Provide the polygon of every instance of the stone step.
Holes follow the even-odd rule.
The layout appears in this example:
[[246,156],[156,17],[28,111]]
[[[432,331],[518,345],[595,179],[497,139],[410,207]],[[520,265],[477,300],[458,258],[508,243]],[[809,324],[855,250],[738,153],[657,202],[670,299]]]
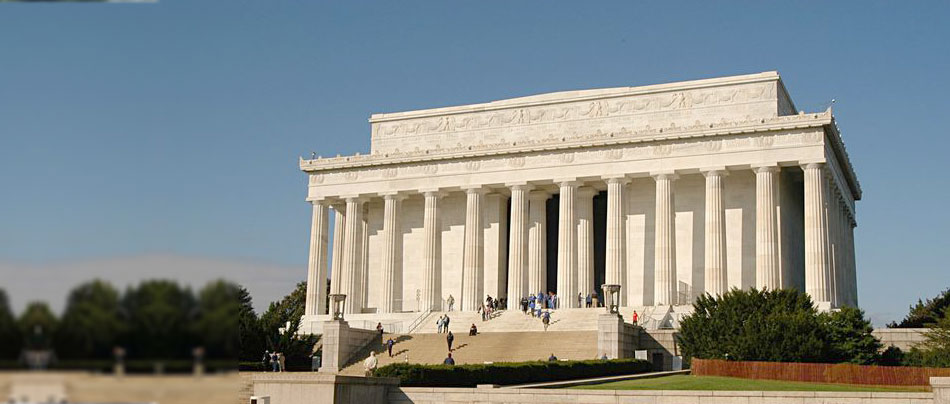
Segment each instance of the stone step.
[[[457,364],[466,364],[490,362],[515,362],[537,360],[546,360],[552,353],[560,359],[571,360],[596,359],[599,355],[597,351],[597,334],[593,331],[505,332],[485,333],[470,337],[466,331],[457,333],[453,330],[454,337],[452,354]],[[342,373],[353,375],[363,375],[363,360],[369,356],[369,351],[377,352],[380,367],[392,363],[408,361],[410,363],[441,364],[448,354],[446,334],[429,334],[396,335],[392,334],[384,335],[383,341],[393,338],[396,342],[393,348],[393,358],[389,357],[383,346],[370,347],[359,355],[359,359],[345,368]]]

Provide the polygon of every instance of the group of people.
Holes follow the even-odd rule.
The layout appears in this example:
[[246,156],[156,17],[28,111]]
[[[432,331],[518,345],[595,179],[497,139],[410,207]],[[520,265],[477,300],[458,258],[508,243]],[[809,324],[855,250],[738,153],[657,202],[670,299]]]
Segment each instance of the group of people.
[[579,307],[584,307],[588,308],[597,307],[601,307],[599,298],[596,292],[591,293],[587,293],[585,297],[582,292],[579,292],[577,298]]
[[285,357],[283,353],[276,352],[270,352],[269,350],[265,350],[262,362],[265,366],[269,363],[271,366],[273,372],[283,372],[285,368]]
[[437,323],[438,333],[448,332],[449,328],[450,320],[449,316],[446,314],[441,316],[437,319]]
[[479,307],[478,311],[481,315],[482,321],[487,321],[491,319],[493,315],[499,308],[503,307],[501,304],[500,299],[495,299],[488,295],[485,302]]

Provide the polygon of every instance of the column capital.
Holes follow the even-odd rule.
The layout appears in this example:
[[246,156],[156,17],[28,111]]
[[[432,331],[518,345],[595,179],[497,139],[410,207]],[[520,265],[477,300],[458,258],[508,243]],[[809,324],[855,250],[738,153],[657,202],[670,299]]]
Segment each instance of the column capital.
[[675,180],[679,177],[674,170],[667,170],[663,171],[656,171],[650,172],[650,176],[657,180]]
[[331,204],[328,198],[321,198],[320,199],[316,199],[308,200],[309,203],[314,206],[330,206]]
[[822,161],[802,161],[798,163],[800,164],[800,166],[803,170],[806,169],[822,169],[826,166],[826,162]]
[[481,194],[483,195],[490,192],[490,189],[481,185],[467,185],[460,188],[467,194]]
[[726,176],[729,175],[729,171],[724,167],[720,166],[721,167],[711,167],[701,168],[700,171],[705,177]]
[[777,165],[779,164],[770,163],[768,164],[760,164],[752,165],[751,167],[756,173],[773,172],[778,172],[782,169]]
[[419,190],[419,194],[420,193],[427,197],[433,197],[440,198],[445,196],[447,192],[444,191],[438,188],[425,188]]
[[527,182],[515,182],[511,183],[505,183],[505,186],[512,190],[512,191],[517,190],[530,191],[534,189],[533,185]]
[[409,196],[405,194],[398,192],[382,192],[378,194],[384,198],[384,200],[390,200],[401,201],[407,198]]
[[365,202],[367,198],[365,196],[357,195],[344,195],[340,197],[347,203],[351,203],[355,202],[360,203]]
[[608,184],[615,183],[624,184],[628,183],[632,180],[625,175],[621,174],[614,175],[605,175],[600,177]]
[[578,179],[572,177],[573,178],[560,178],[552,180],[560,187],[570,186],[577,187],[585,184],[581,181],[576,180]]
[[551,194],[545,191],[538,190],[534,190],[529,192],[529,199],[532,200],[545,200],[549,198]]
[[577,195],[580,197],[588,198],[592,197],[597,194],[597,191],[593,188],[589,186],[579,186],[577,189]]

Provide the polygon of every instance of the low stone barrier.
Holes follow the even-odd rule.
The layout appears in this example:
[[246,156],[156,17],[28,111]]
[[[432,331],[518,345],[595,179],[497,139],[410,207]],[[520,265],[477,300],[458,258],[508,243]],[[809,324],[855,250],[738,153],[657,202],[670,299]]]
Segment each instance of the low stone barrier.
[[504,389],[482,388],[398,388],[391,391],[387,401],[392,404],[433,404],[437,403],[464,404],[476,403],[491,404],[585,403],[618,404],[636,403],[641,404],[697,404],[716,403],[739,404],[767,404],[784,403],[807,404],[847,403],[870,404],[934,404],[934,393],[819,392],[745,391],[671,391],[631,390],[581,390],[559,389]]

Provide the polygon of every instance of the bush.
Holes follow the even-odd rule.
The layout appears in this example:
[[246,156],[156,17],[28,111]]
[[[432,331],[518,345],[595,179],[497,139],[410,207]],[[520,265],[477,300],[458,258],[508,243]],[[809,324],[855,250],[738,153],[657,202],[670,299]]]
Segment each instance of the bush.
[[754,289],[746,290],[734,289],[716,298],[707,294],[699,297],[694,304],[694,313],[683,318],[680,324],[679,342],[685,357],[750,361],[795,362],[823,362],[828,356],[827,332],[809,296],[796,290],[767,290],[761,291]]
[[400,386],[419,387],[473,387],[479,384],[513,385],[518,384],[564,380],[642,373],[652,371],[651,362],[635,359],[568,361],[539,361],[485,364],[451,365],[392,364],[377,369],[373,376],[400,378]]

